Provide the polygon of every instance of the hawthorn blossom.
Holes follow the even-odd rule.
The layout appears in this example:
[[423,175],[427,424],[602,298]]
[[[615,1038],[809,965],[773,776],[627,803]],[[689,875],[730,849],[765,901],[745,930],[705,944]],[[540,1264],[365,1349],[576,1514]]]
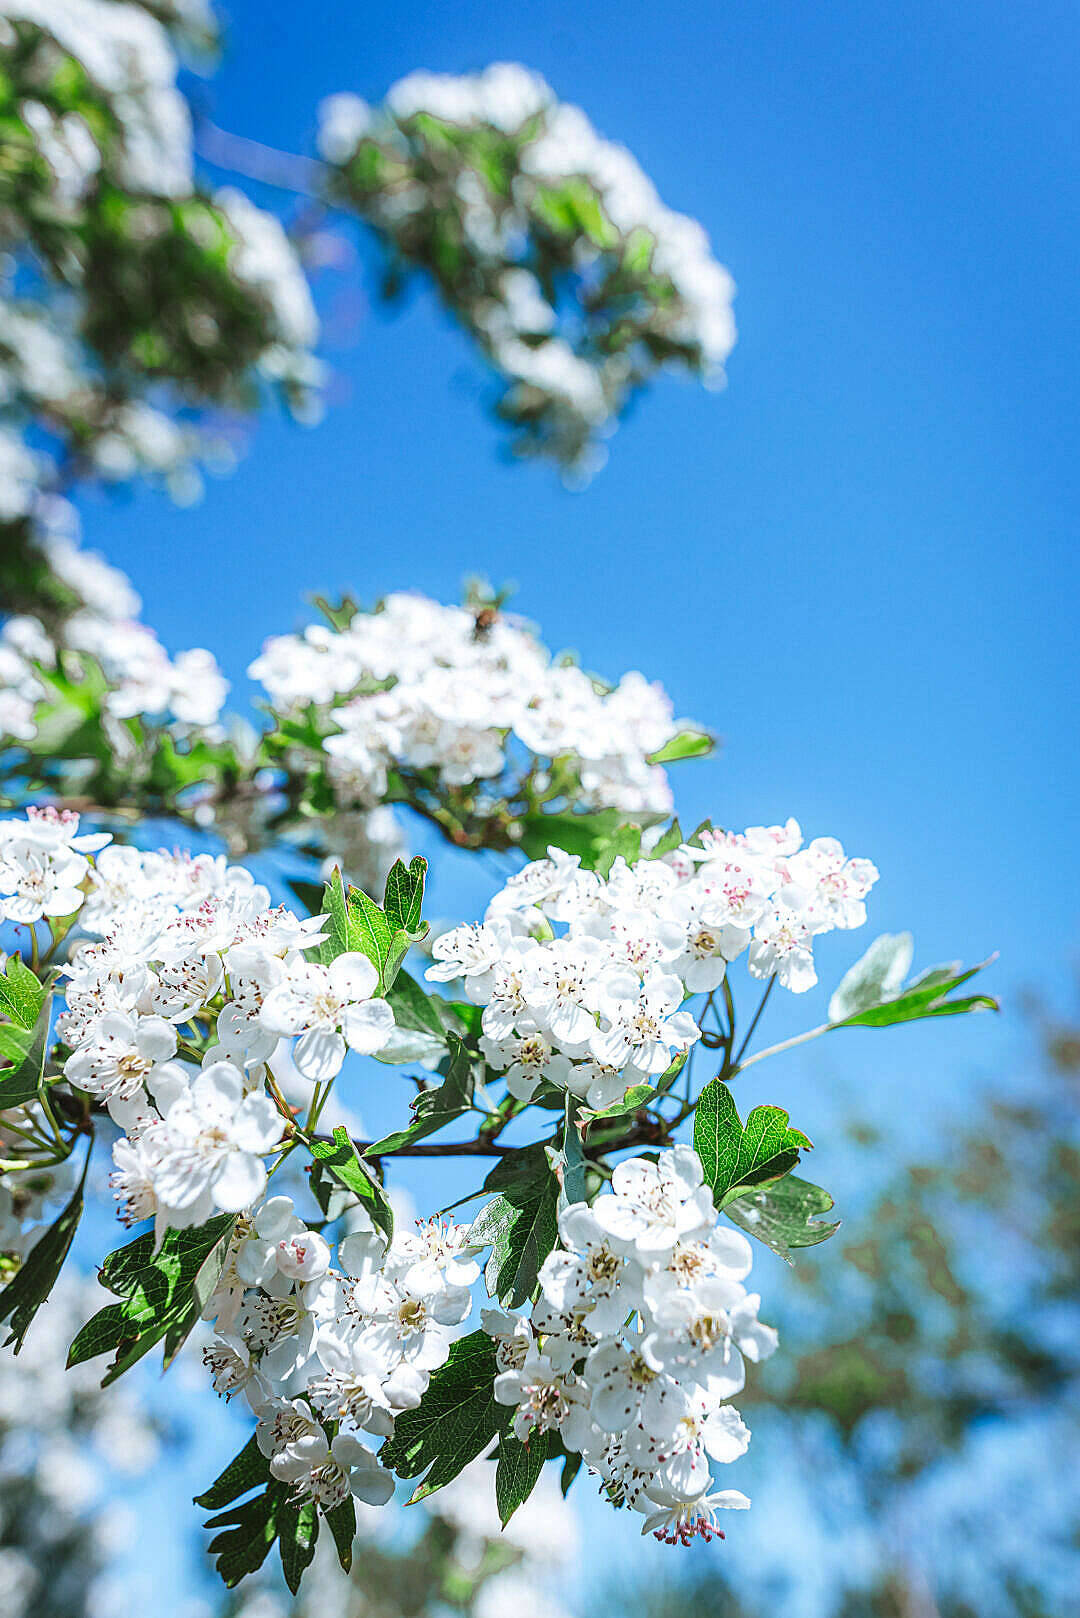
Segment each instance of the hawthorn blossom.
[[186,1092],[169,1105],[155,1139],[155,1159],[152,1170],[153,1184],[166,1223],[179,1227],[204,1223],[215,1210],[238,1211],[252,1204],[261,1193],[267,1176],[262,1158],[281,1141],[282,1119],[273,1102],[264,1095],[245,1093],[242,1075],[228,1062],[221,1060],[202,1070]]
[[[671,798],[664,769],[648,765],[647,753],[663,746],[679,729],[665,694],[638,675],[627,675],[614,689],[563,663],[555,663],[525,624],[507,613],[442,605],[415,594],[393,593],[372,612],[359,612],[341,629],[312,625],[301,636],[273,636],[248,671],[265,685],[275,706],[287,714],[314,704],[336,728],[319,743],[341,808],[372,808],[384,797],[391,768],[434,773],[444,791],[501,781],[522,746],[541,758],[557,758],[578,774],[576,798],[586,806],[618,806],[631,813],[669,810]],[[519,376],[541,364],[549,386],[574,372],[598,401],[590,367],[550,344],[554,365],[520,345],[502,350]]]
[[348,1047],[362,1054],[375,1054],[386,1042],[394,1027],[393,1011],[384,999],[372,998],[379,976],[367,956],[349,951],[338,956],[328,967],[299,961],[289,966],[285,977],[264,999],[259,1016],[263,1029],[279,1035],[300,1034],[294,1052],[294,1064],[305,1077],[319,1082],[334,1077],[341,1067]]
[[784,987],[796,993],[805,992],[816,984],[817,976],[813,961],[812,941],[816,928],[796,910],[778,908],[764,917],[757,927],[749,951],[748,966],[752,975],[759,978],[775,976]]
[[725,1537],[717,1525],[716,1512],[723,1509],[745,1510],[750,1508],[750,1501],[746,1495],[735,1489],[705,1493],[689,1500],[675,1500],[647,1514],[641,1534],[652,1533],[657,1539],[669,1544],[687,1546],[697,1537],[707,1543],[714,1537]]
[[559,1211],[559,1244],[539,1269],[540,1294],[526,1318],[485,1310],[480,1324],[496,1343],[495,1399],[514,1408],[513,1431],[524,1443],[533,1432],[551,1430],[599,1476],[609,1497],[643,1514],[646,1530],[680,1543],[716,1532],[716,1509],[749,1504],[741,1493],[713,1490],[713,1466],[735,1462],[749,1446],[749,1429],[727,1400],[744,1385],[744,1357],[761,1360],[776,1347],[776,1333],[757,1319],[759,1299],[741,1285],[750,1265],[746,1238],[720,1224],[696,1154],[684,1146],[662,1151],[657,1162],[634,1158],[616,1165],[609,1192]]
[[79,816],[71,811],[31,807],[23,820],[0,820],[0,919],[30,925],[42,919],[66,917],[80,910],[85,897],[83,888],[89,869],[86,855],[102,848],[111,840],[109,834],[78,834]]
[[516,1436],[524,1443],[535,1433],[556,1429],[567,1449],[577,1452],[584,1446],[588,1430],[587,1395],[585,1386],[573,1374],[557,1369],[550,1358],[543,1354],[534,1352],[527,1357],[520,1369],[501,1372],[495,1379],[494,1396],[498,1403],[517,1407],[512,1426]]
[[97,1019],[84,1042],[79,1045],[65,1063],[64,1072],[71,1083],[106,1101],[133,1098],[146,1086],[153,1092],[158,1083],[182,1083],[182,1075],[171,1060],[177,1049],[176,1029],[160,1016],[140,1016],[133,1012],[113,1011]]
[[374,1453],[351,1433],[339,1433],[332,1440],[319,1428],[294,1440],[271,1458],[270,1468],[274,1477],[293,1486],[293,1497],[298,1500],[311,1499],[327,1512],[342,1504],[351,1494],[366,1504],[376,1506],[385,1504],[395,1490],[393,1474],[381,1467]]
[[593,1210],[594,1217],[609,1235],[632,1246],[637,1255],[653,1259],[660,1258],[678,1242],[711,1233],[715,1220],[711,1190],[705,1184],[700,1161],[691,1147],[681,1145],[662,1152],[656,1164],[643,1159],[629,1159],[616,1165],[612,1178],[613,1197],[599,1199]]

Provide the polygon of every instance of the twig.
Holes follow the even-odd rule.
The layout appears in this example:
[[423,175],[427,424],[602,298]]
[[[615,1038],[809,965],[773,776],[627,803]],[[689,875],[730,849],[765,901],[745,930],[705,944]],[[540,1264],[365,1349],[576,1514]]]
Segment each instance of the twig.
[[196,115],[196,148],[200,156],[214,165],[282,190],[309,196],[321,196],[327,172],[327,166],[316,159],[282,151],[246,137],[236,135],[222,129],[203,115]]
[[776,980],[775,974],[770,979],[745,1036],[734,1059],[733,1068],[737,1070],[764,1010]]

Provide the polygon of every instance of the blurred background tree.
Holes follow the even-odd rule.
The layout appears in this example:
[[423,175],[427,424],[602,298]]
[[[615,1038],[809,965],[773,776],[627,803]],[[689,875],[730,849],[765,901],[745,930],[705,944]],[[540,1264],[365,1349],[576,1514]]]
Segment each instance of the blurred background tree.
[[[758,1442],[796,1454],[804,1467],[820,1540],[835,1542],[837,1556],[800,1555],[808,1536],[770,1515],[776,1554],[767,1570],[746,1568],[746,1550],[731,1545],[693,1558],[688,1575],[641,1596],[639,1587],[612,1590],[603,1610],[622,1603],[639,1618],[761,1618],[775,1610],[833,1618],[1059,1618],[1076,1609],[1080,1492],[1073,1463],[1080,1437],[1080,1361],[1076,1305],[1080,1261],[1080,1017],[1059,1018],[1033,998],[1027,1008],[1036,1048],[1020,1082],[976,1090],[966,1125],[942,1138],[937,1151],[902,1165],[870,1207],[854,1209],[827,1249],[800,1252],[789,1293],[777,1293],[784,1353],[769,1361],[742,1402],[756,1405]],[[849,1125],[850,1150],[864,1159],[889,1150],[877,1132],[855,1119]],[[740,1563],[728,1582],[723,1565],[729,1555]]]

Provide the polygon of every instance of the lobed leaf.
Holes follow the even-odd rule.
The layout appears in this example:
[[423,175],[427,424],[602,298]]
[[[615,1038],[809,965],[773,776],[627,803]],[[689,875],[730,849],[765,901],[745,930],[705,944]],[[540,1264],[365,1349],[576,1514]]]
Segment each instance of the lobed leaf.
[[522,1443],[512,1432],[503,1432],[499,1440],[495,1484],[497,1509],[504,1529],[514,1513],[528,1498],[538,1481],[547,1456],[548,1444],[548,1432],[544,1431],[534,1433],[527,1444]]
[[[284,1576],[291,1593],[297,1594],[302,1574],[313,1558],[319,1530],[318,1511],[313,1501],[294,1501],[285,1485],[272,1478],[267,1457],[262,1454],[254,1435],[205,1492],[195,1498],[195,1504],[219,1513],[204,1524],[208,1530],[222,1529],[209,1544],[209,1553],[216,1558],[218,1573],[230,1589],[261,1566],[276,1539]],[[348,1535],[349,1552],[355,1530],[355,1515],[351,1499],[327,1516],[341,1556],[347,1520],[352,1520]],[[260,1490],[252,1498],[235,1504],[254,1489]]]
[[781,1178],[795,1166],[802,1150],[811,1149],[812,1143],[802,1132],[789,1126],[787,1111],[775,1106],[756,1106],[743,1126],[727,1083],[718,1078],[711,1081],[702,1092],[695,1115],[694,1144],[717,1207],[724,1207],[726,1199],[737,1197],[744,1188]]
[[359,1199],[377,1227],[384,1232],[387,1242],[393,1238],[393,1213],[383,1188],[359,1158],[346,1128],[338,1125],[332,1141],[312,1140],[309,1149],[314,1160],[341,1185]]
[[[932,968],[920,974],[905,987],[900,988],[895,966],[903,959],[907,935],[884,935],[873,943],[858,963],[846,974],[829,1004],[830,1029],[846,1027],[881,1027],[932,1017],[962,1014],[980,1010],[1000,1010],[999,1002],[991,996],[978,994],[953,1000],[947,997],[997,958],[995,954],[970,969],[961,970],[958,963]],[[880,972],[881,990],[873,999],[875,974]],[[910,962],[910,954],[900,970],[900,978]],[[892,967],[883,964],[889,960],[890,944],[892,951]]]
[[911,963],[913,951],[913,937],[909,931],[897,934],[884,934],[875,939],[864,954],[845,974],[829,1002],[828,1014],[830,1023],[837,1023],[883,1001],[892,999],[899,993]]
[[196,1286],[204,1265],[217,1247],[229,1239],[236,1223],[236,1214],[220,1213],[202,1226],[167,1230],[156,1252],[152,1231],[107,1256],[99,1274],[100,1283],[123,1300],[102,1309],[79,1330],[68,1353],[68,1367],[109,1352],[115,1355],[101,1386],[112,1383],[159,1341],[163,1341],[165,1365],[169,1364],[198,1319],[202,1305],[196,1295]]
[[790,1249],[819,1244],[832,1236],[839,1227],[840,1221],[824,1222],[818,1217],[833,1208],[833,1199],[825,1190],[790,1174],[770,1186],[751,1190],[725,1204],[724,1213],[747,1233],[762,1241],[789,1264],[794,1264]]
[[45,992],[31,1028],[0,1024],[0,1052],[10,1058],[12,1065],[0,1070],[0,1110],[22,1105],[36,1098],[44,1082],[52,1008],[52,996]]
[[508,1431],[513,1412],[511,1407],[498,1405],[494,1397],[494,1381],[497,1371],[495,1342],[481,1330],[454,1341],[445,1364],[432,1373],[430,1383],[417,1408],[403,1412],[396,1418],[394,1433],[380,1451],[380,1461],[406,1480],[423,1476],[411,1499],[416,1502],[448,1483],[496,1437]]
[[220,1529],[208,1545],[208,1554],[215,1558],[218,1572],[227,1588],[233,1588],[244,1578],[261,1567],[278,1535],[281,1512],[287,1500],[286,1485],[271,1481],[262,1492],[245,1502],[207,1521],[204,1526],[209,1530]]
[[321,946],[320,959],[326,965],[345,952],[364,953],[378,972],[378,992],[384,996],[394,983],[409,947],[427,933],[427,924],[420,919],[419,911],[422,901],[427,862],[418,856],[407,870],[399,860],[391,871],[386,890],[389,912],[384,912],[362,889],[352,887],[345,889],[340,870],[336,868],[325,887],[322,912],[329,919],[329,935]]
[[542,1142],[505,1155],[486,1178],[483,1189],[498,1193],[480,1213],[470,1229],[470,1241],[492,1247],[484,1275],[489,1294],[513,1309],[527,1301],[535,1288],[540,1267],[557,1240],[557,1213],[560,1187]]

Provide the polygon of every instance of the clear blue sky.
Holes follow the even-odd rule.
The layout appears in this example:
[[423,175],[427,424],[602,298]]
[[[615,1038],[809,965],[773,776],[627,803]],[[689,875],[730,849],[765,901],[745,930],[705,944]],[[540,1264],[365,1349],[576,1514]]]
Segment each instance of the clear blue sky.
[[[190,512],[145,493],[122,505],[86,504],[86,533],[132,575],[169,646],[210,645],[246,701],[245,667],[265,635],[297,626],[305,590],[354,588],[364,599],[403,585],[452,599],[466,571],[519,583],[518,606],[541,623],[548,641],[612,675],[634,665],[666,683],[679,708],[724,734],[722,755],[675,775],[684,824],[706,814],[731,826],[798,815],[808,835],[832,833],[882,868],[868,932],[822,946],[823,981],[830,984],[876,931],[912,927],[920,963],[1002,950],[992,987],[1005,995],[1046,976],[1064,994],[1080,939],[1069,831],[1077,826],[1075,745],[1078,467],[1077,258],[1080,245],[1080,13],[1063,3],[757,4],[538,3],[368,6],[232,0],[229,53],[206,94],[219,124],[295,151],[308,148],[319,98],[345,88],[373,99],[413,67],[463,72],[503,58],[524,60],[635,153],[669,204],[700,217],[737,282],[739,338],[723,395],[668,381],[646,396],[612,441],[609,465],[584,494],[568,494],[547,467],[508,465],[479,401],[485,380],[466,344],[418,289],[396,317],[362,302],[351,346],[329,348],[335,401],[317,431],[265,420],[237,472]],[[1001,1072],[1023,1046],[1016,1019],[973,1019],[799,1052],[763,1099],[791,1101],[836,1079],[934,1119],[977,1073]],[[815,1134],[828,1101],[803,1099],[798,1120]],[[818,1018],[822,1001],[811,998],[788,1029]]]
[[228,55],[208,94],[224,126],[297,150],[310,140],[318,98],[343,87],[374,97],[413,66],[462,71],[502,57],[525,60],[635,152],[670,204],[701,217],[738,284],[739,341],[722,395],[670,380],[646,396],[612,442],[610,463],[584,495],[566,493],[548,467],[507,465],[479,401],[484,378],[464,341],[419,291],[396,318],[366,307],[350,348],[331,352],[336,402],[317,431],[264,420],[241,467],[192,513],[151,495],[86,511],[87,534],[133,574],[152,620],[171,645],[211,645],[245,697],[244,667],[266,633],[296,626],[307,589],[418,587],[451,598],[467,570],[519,582],[518,601],[556,646],[573,646],[604,672],[636,665],[666,682],[678,705],[725,735],[719,760],[682,769],[679,803],[732,824],[797,814],[809,832],[833,832],[882,867],[873,918],[881,927],[911,925],[926,956],[1002,948],[1008,979],[1036,971],[1077,943],[1075,892],[1063,843],[1078,784],[1069,717],[1076,697],[1078,423],[1076,258],[1080,239],[1080,141],[1076,97],[1080,17],[1071,5],[829,5],[688,4],[661,15],[643,3],[356,7],[233,0]]

